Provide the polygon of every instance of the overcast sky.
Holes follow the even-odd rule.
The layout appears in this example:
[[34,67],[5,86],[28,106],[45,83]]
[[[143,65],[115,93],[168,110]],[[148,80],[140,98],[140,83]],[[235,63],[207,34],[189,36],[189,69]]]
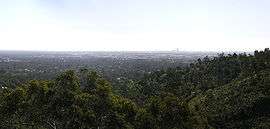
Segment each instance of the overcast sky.
[[171,50],[178,48],[181,50],[204,51],[225,51],[229,50],[236,51],[252,51],[256,49],[262,49],[270,46],[270,0],[0,0],[0,50],[22,50],[75,51],[79,50],[88,51],[120,51]]

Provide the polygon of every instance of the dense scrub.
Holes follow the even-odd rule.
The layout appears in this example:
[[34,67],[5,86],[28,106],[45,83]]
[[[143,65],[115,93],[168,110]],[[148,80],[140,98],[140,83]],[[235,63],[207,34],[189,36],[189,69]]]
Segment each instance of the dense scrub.
[[112,88],[109,82],[95,72],[84,69],[79,72],[67,71],[60,75],[55,80],[49,81],[33,81],[20,85],[13,89],[3,87],[0,92],[0,128],[7,129],[26,129],[30,128],[37,129],[122,129],[217,129],[239,128],[246,129],[270,129],[270,52],[268,48],[263,51],[255,51],[254,55],[238,54],[227,55],[221,54],[218,57],[212,58],[205,57],[192,64],[188,67],[173,68],[154,72],[137,81],[131,80],[126,80],[116,88]]

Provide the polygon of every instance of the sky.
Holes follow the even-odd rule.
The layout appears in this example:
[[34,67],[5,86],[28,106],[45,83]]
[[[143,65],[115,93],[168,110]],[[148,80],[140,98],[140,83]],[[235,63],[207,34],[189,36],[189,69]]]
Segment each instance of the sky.
[[270,0],[0,0],[0,50],[19,50],[64,51],[168,51],[177,49],[185,51],[248,51],[259,50],[270,47]]

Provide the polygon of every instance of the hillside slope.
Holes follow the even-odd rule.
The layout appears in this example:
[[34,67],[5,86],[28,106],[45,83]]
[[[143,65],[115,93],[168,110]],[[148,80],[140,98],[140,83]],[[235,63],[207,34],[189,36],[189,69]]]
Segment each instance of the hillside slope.
[[219,128],[241,128],[245,129],[250,128],[270,128],[270,71],[268,70],[254,75],[254,76],[246,78],[240,81],[236,81],[220,87],[206,91],[205,93],[194,98],[189,102],[189,106],[190,110],[193,114],[196,121],[199,127],[207,126],[207,123],[210,127]]

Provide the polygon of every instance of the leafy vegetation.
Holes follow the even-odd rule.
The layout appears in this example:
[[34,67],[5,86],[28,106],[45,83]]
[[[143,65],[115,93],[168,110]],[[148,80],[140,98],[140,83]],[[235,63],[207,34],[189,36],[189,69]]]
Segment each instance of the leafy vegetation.
[[92,129],[233,129],[237,128],[244,129],[270,129],[270,50],[266,49],[263,51],[255,51],[253,55],[241,54],[220,54],[216,57],[207,57],[200,59],[186,67],[171,68],[164,70],[158,70],[149,74],[145,74],[142,78],[133,80],[127,79],[121,79],[119,85],[114,87],[104,78],[96,72],[85,69],[78,71],[69,70],[61,74],[53,80],[41,81],[43,80],[34,80],[18,85],[14,88],[2,87],[0,95],[0,128],[3,129]]

